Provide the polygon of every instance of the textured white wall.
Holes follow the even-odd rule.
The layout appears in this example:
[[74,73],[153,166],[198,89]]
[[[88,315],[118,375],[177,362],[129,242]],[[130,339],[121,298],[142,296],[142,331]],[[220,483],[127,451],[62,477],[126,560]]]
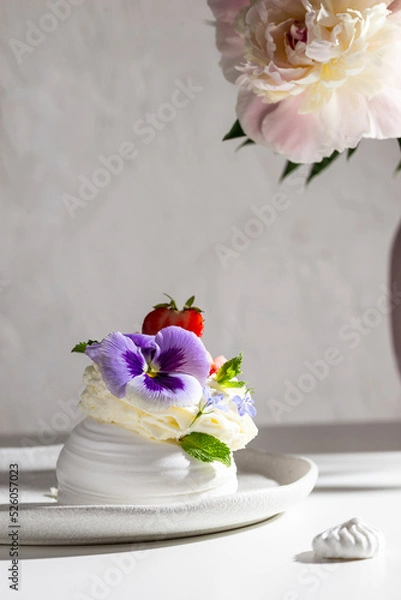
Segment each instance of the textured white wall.
[[[213,354],[245,352],[245,376],[255,386],[259,423],[326,422],[401,418],[400,386],[392,353],[388,317],[368,310],[376,305],[387,282],[390,245],[400,216],[400,181],[391,177],[397,154],[396,142],[364,142],[349,167],[343,157],[324,175],[305,190],[299,174],[280,187],[277,182],[285,160],[262,148],[250,147],[236,153],[234,144],[219,141],[234,120],[235,89],[221,77],[207,2],[147,2],[140,0],[95,0],[58,2],[58,17],[49,18],[51,1],[16,2],[2,1],[0,78],[2,87],[1,136],[0,343],[2,407],[1,432],[33,432],[48,424],[63,429],[62,404],[76,398],[86,358],[68,353],[75,342],[90,337],[100,337],[112,330],[135,330],[151,304],[160,301],[165,290],[182,302],[194,292],[207,315],[205,341]],[[102,166],[100,158],[130,151],[129,157],[113,165],[118,172],[105,182],[94,172]],[[321,360],[332,346],[327,357],[342,364],[321,369],[323,381],[308,379],[306,361]],[[94,176],[101,188],[85,191],[94,198],[87,201],[79,197],[79,182]],[[364,317],[369,324],[359,335],[351,334],[350,319]],[[314,387],[313,391],[285,393],[301,377],[301,385]],[[79,206],[66,210],[65,194],[78,198]],[[273,216],[263,224],[253,221],[258,210]],[[54,30],[42,35],[35,26]],[[178,92],[189,83],[197,89]],[[143,123],[159,115],[150,128]],[[253,239],[238,236],[246,229]]]

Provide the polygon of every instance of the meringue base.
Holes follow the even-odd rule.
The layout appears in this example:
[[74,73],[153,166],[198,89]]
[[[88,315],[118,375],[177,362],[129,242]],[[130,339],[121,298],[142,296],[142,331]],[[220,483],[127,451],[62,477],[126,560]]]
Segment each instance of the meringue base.
[[85,418],[71,433],[59,456],[56,469],[58,482],[58,502],[64,504],[92,505],[99,504],[124,504],[149,505],[168,504],[191,501],[233,493],[237,490],[238,485],[235,462],[229,468],[219,462],[203,463],[186,454],[178,444],[148,439],[114,424],[102,423],[90,418]]

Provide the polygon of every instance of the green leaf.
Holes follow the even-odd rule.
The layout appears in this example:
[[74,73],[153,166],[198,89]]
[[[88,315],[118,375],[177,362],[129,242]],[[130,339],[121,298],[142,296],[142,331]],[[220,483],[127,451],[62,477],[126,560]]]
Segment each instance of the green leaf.
[[239,145],[236,149],[236,151],[238,151],[242,148],[248,145],[255,144],[255,142],[249,138],[246,139],[246,140]]
[[184,309],[186,308],[190,308],[193,304],[195,299],[195,296],[193,295],[185,302]]
[[216,375],[216,382],[222,385],[225,384],[231,380],[236,376],[241,373],[242,364],[243,356],[241,352],[239,355],[225,362],[219,370]]
[[280,177],[280,182],[281,182],[295,170],[301,166],[301,164],[300,163],[296,163],[289,161],[287,161],[286,165]]
[[347,160],[349,160],[356,151],[358,149],[359,145],[359,143],[357,146],[353,148],[349,148],[347,151]]
[[223,384],[220,384],[225,386],[223,387],[232,388],[244,388],[242,387],[246,386],[246,382],[242,381],[228,381]]
[[99,342],[95,340],[89,340],[86,342],[81,342],[75,345],[71,352],[84,353],[87,347],[91,345]]
[[328,157],[324,158],[321,162],[313,164],[306,181],[307,184],[325,169],[339,156],[339,151],[335,151]]
[[237,119],[228,133],[223,137],[223,141],[224,141],[241,137],[243,137],[246,135],[243,130],[240,124],[238,119]]
[[170,304],[167,306],[169,306],[174,310],[178,310],[178,308],[175,301],[169,294],[165,293],[164,294],[165,296],[170,299]]
[[[395,175],[400,171],[401,171],[401,161],[400,161],[394,172],[394,176]],[[397,140],[401,151],[401,138],[397,138]]]
[[195,300],[195,296],[193,295],[188,299],[184,305],[182,310],[190,310],[200,313],[204,312],[198,307],[193,305]]
[[180,445],[184,451],[194,458],[203,462],[211,462],[218,461],[229,467],[231,464],[231,452],[228,446],[217,438],[209,434],[198,432],[193,432],[179,439]]

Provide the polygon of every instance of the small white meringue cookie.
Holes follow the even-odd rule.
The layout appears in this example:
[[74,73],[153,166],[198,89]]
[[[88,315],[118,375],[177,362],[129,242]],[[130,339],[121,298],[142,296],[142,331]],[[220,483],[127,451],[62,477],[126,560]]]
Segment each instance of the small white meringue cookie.
[[373,557],[384,547],[384,536],[382,532],[376,528],[363,523],[361,519],[355,517],[344,523],[329,529],[315,536],[312,542],[312,547],[315,555],[324,558],[351,559],[361,559]]

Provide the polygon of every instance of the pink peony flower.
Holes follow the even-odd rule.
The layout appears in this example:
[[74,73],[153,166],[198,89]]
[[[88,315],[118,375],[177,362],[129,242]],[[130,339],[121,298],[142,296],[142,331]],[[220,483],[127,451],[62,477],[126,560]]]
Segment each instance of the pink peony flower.
[[401,0],[379,2],[374,0],[208,0],[217,22],[217,45],[222,54],[221,65],[226,78],[239,86],[237,113],[242,128],[249,138],[282,154],[294,163],[317,163],[334,152],[356,147],[362,137],[379,139],[401,137]]

